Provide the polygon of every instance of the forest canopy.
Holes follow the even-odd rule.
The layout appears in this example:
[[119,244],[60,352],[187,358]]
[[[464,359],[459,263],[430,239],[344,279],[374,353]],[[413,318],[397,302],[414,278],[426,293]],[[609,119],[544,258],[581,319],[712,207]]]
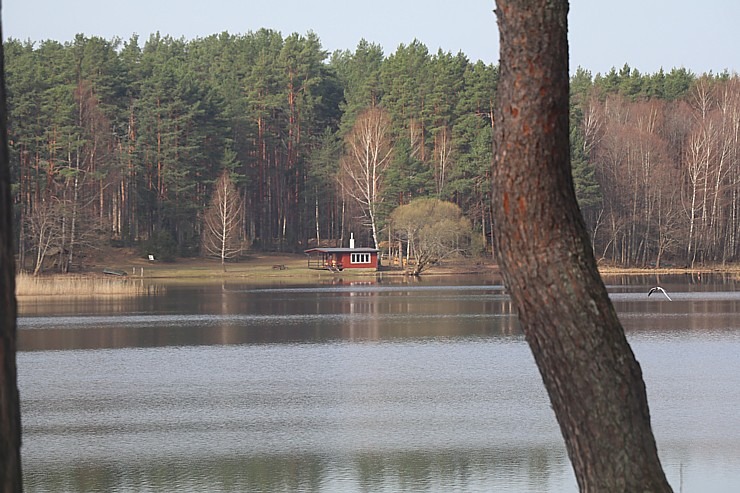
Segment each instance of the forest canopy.
[[[353,231],[360,245],[373,245],[377,238],[387,238],[390,214],[398,207],[422,196],[455,203],[469,220],[484,252],[490,253],[493,104],[499,67],[469,60],[463,53],[431,52],[417,40],[386,55],[379,45],[362,40],[354,51],[326,52],[315,33],[283,35],[265,29],[241,35],[225,33],[187,41],[157,34],[142,42],[136,35],[125,41],[78,35],[72,42],[7,40],[5,45],[10,153],[20,264],[33,269],[51,258],[62,271],[82,261],[91,248],[102,243],[139,247],[162,257],[201,255],[204,223],[219,177],[228,172],[241,199],[240,234],[256,250],[298,251],[322,243],[343,243]],[[737,260],[740,222],[740,86],[734,73],[696,75],[683,68],[648,75],[626,66],[595,76],[580,67],[571,77],[571,153],[578,198],[589,227],[597,258],[624,265],[686,264]],[[372,109],[382,110],[389,125],[382,142],[390,148],[371,210],[353,198],[346,160],[351,134],[359,129],[357,119]]]

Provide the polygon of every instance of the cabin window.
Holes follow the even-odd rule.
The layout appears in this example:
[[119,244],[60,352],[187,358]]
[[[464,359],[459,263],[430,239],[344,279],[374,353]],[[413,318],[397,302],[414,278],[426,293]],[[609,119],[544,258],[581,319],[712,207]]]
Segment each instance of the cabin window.
[[371,261],[371,257],[369,253],[351,253],[350,263],[355,264],[369,264]]

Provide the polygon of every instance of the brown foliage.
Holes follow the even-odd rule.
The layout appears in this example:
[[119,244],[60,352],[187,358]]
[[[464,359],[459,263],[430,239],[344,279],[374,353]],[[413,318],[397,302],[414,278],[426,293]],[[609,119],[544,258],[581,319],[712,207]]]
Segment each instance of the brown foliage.
[[603,197],[602,223],[594,240],[597,250],[604,258],[617,263],[642,266],[659,264],[664,255],[681,264],[734,261],[740,258],[740,245],[736,240],[740,231],[740,79],[733,77],[726,80],[699,78],[687,100],[633,100],[614,94],[600,97],[593,93],[584,112],[583,127],[589,160],[594,166]]

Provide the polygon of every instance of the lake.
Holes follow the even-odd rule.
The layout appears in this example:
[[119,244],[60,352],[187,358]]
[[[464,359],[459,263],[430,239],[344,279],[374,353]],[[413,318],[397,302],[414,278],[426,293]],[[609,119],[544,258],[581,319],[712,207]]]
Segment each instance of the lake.
[[[18,364],[23,423],[23,461],[26,492],[576,492],[577,487],[546,393],[507,296],[498,278],[446,277],[406,283],[401,278],[356,282],[341,281],[311,286],[218,284],[202,286],[164,285],[158,295],[125,300],[57,300],[21,306]],[[647,291],[657,281],[653,277],[605,277],[609,291],[643,370],[660,457],[675,492],[735,492],[740,490],[740,295],[733,277],[662,276],[660,281],[674,301]]]

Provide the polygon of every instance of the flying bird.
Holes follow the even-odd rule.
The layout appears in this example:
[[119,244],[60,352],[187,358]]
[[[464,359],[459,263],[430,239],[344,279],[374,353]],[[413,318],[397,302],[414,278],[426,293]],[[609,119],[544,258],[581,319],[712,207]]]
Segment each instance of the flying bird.
[[658,291],[662,292],[666,297],[669,301],[673,301],[672,300],[665,290],[662,287],[658,286],[650,289],[648,293],[648,297],[655,292]]

